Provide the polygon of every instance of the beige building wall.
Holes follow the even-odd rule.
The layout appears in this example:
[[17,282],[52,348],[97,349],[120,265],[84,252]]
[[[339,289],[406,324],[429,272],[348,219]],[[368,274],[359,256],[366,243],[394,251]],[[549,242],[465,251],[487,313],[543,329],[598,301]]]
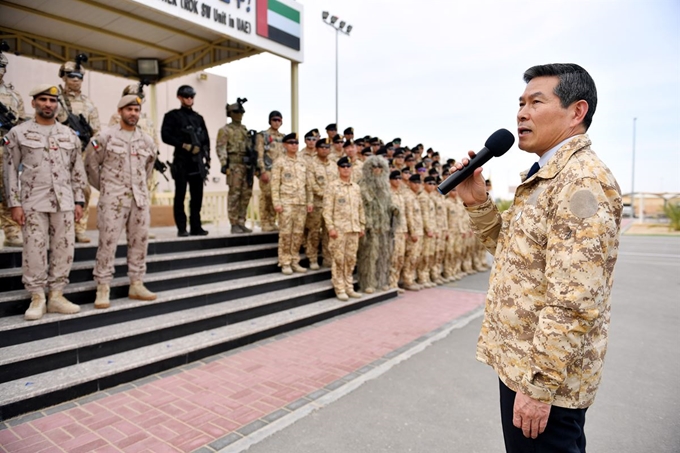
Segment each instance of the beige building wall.
[[[146,101],[141,111],[152,118],[160,138],[160,129],[164,114],[168,111],[179,107],[176,91],[179,86],[186,84],[194,87],[197,93],[195,100],[195,110],[204,117],[211,140],[211,154],[212,162],[209,179],[205,189],[206,192],[227,191],[226,177],[220,173],[220,167],[214,147],[218,130],[227,122],[225,107],[227,100],[227,78],[216,75],[199,72],[165,82],[161,81],[155,86],[156,102],[155,113],[151,103],[151,87],[145,87]],[[35,86],[44,83],[64,84],[58,76],[59,65],[57,64],[15,55],[5,52],[8,59],[7,73],[4,79],[6,83],[11,83],[23,98],[27,115],[33,116],[33,110],[28,93]],[[126,85],[139,81],[88,71],[85,63],[85,74],[82,91],[93,101],[98,110],[102,127],[107,126],[111,117],[116,111],[116,106]],[[167,182],[161,176],[157,176],[159,192],[174,192],[174,184],[168,172],[165,173],[171,181]],[[163,161],[171,161],[173,149],[161,142],[160,153]]]

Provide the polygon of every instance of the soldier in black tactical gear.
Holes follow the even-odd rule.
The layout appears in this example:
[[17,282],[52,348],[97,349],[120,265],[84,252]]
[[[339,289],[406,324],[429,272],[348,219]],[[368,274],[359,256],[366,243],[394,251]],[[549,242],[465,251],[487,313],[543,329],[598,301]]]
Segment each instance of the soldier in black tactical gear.
[[[182,106],[165,114],[161,130],[161,136],[163,142],[174,147],[174,158],[171,168],[171,174],[175,181],[174,214],[175,223],[178,229],[178,236],[182,237],[191,235],[202,236],[209,234],[201,226],[200,212],[202,204],[204,183],[207,178],[210,162],[210,144],[209,137],[203,117],[193,110],[194,99],[196,92],[191,86],[181,85],[177,92],[177,97]],[[187,182],[190,190],[190,232],[186,228],[187,218],[184,210]]]

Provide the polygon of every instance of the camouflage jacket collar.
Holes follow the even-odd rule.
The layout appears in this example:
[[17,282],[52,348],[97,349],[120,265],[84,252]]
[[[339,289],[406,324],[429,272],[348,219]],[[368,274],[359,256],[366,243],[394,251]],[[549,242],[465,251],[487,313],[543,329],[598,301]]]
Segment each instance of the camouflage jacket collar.
[[[562,170],[569,160],[571,156],[582,149],[591,145],[591,142],[587,134],[580,134],[573,137],[562,146],[548,162],[544,167],[541,167],[539,171],[528,180],[532,180],[538,177],[545,179],[552,179]],[[526,176],[530,170],[526,169],[519,174],[523,184],[527,182]]]

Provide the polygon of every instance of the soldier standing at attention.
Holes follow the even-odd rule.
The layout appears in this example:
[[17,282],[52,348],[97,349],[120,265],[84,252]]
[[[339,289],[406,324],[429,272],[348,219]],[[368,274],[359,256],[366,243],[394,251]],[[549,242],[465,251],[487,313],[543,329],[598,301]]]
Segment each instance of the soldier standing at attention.
[[337,134],[337,124],[333,123],[327,125],[325,129],[328,137],[330,139],[330,143],[334,142],[333,141],[333,139]]
[[365,218],[359,186],[351,181],[352,165],[346,156],[337,161],[339,179],[331,184],[324,199],[323,217],[329,232],[329,245],[333,261],[332,266],[332,281],[338,300],[347,301],[350,297],[361,298],[361,294],[354,291],[353,274],[356,263],[359,240],[365,233]]
[[282,142],[284,134],[278,131],[282,124],[282,114],[278,111],[272,111],[269,115],[269,129],[259,133],[256,139],[256,147],[258,162],[258,166],[261,172],[259,181],[260,189],[259,206],[261,227],[263,232],[276,231],[276,214],[272,200],[271,183],[271,172],[274,164],[285,152]]
[[315,156],[307,161],[307,176],[313,195],[314,210],[307,214],[306,226],[307,232],[307,238],[305,248],[306,254],[310,262],[310,269],[315,270],[319,269],[318,258],[319,243],[322,242],[322,251],[323,263],[326,268],[331,266],[331,257],[328,242],[328,231],[323,220],[323,199],[332,182],[338,179],[337,165],[329,160],[330,146],[326,138],[317,141],[315,145],[317,151]]
[[428,176],[424,178],[424,189],[418,194],[417,198],[422,213],[424,232],[422,249],[417,271],[418,277],[418,283],[423,287],[428,288],[436,286],[430,279],[430,271],[433,263],[436,240],[437,236],[436,219],[436,208],[434,202],[428,193],[435,190],[436,183],[435,178]]
[[308,270],[300,265],[300,249],[303,240],[306,215],[313,211],[313,201],[312,192],[307,180],[307,169],[305,163],[297,158],[297,154],[299,141],[297,133],[291,133],[283,137],[283,144],[285,151],[285,155],[277,159],[272,170],[271,192],[275,211],[279,214],[279,244],[278,251],[279,265],[282,269],[282,273],[288,275],[294,272],[304,273]]
[[137,95],[126,95],[118,102],[118,111],[121,118],[119,125],[110,127],[95,136],[86,149],[85,165],[90,184],[100,191],[97,222],[99,231],[99,240],[93,276],[97,284],[97,293],[94,307],[102,309],[109,308],[110,285],[115,269],[114,262],[117,243],[121,233],[125,228],[128,249],[127,253],[128,275],[130,279],[129,299],[153,301],[157,297],[142,284],[146,270],[146,260],[150,220],[149,195],[147,183],[152,174],[157,148],[150,136],[137,127],[142,101]]
[[255,156],[249,155],[248,150],[250,138],[247,127],[241,123],[245,110],[239,102],[226,106],[226,114],[232,121],[221,128],[218,132],[216,144],[216,152],[221,166],[221,170],[227,177],[227,184],[229,188],[228,197],[228,215],[231,226],[231,234],[252,233],[251,229],[246,227],[247,208],[251,198],[254,172],[256,163],[250,161]]
[[332,161],[336,161],[341,157],[345,155],[343,147],[344,143],[343,138],[339,135],[335,135],[331,140],[331,151],[329,157]]
[[[5,196],[5,191],[2,174],[3,170],[2,151],[0,148],[0,224],[4,232],[4,247],[23,247],[23,241],[21,228],[12,218]],[[7,70],[8,61],[4,54],[0,51],[0,101],[14,116],[17,122],[21,121],[25,116],[24,106],[23,101],[20,95],[14,88],[12,84],[8,84],[3,80]],[[8,132],[10,125],[2,125],[0,128],[0,147],[2,146],[2,139]]]
[[[444,260],[446,248],[446,241],[448,237],[448,212],[444,197],[435,187],[433,190],[429,191],[429,195],[432,199],[435,205],[435,221],[437,233],[434,249],[433,259],[430,271],[430,280],[436,284],[440,285],[445,283],[442,277],[444,269]],[[438,184],[438,181],[434,180],[435,186]],[[430,181],[427,185],[433,185]]]
[[422,289],[416,282],[416,270],[422,251],[423,238],[424,234],[423,217],[421,210],[421,206],[416,196],[422,191],[422,183],[419,175],[415,174],[410,176],[408,183],[410,189],[404,192],[406,208],[406,219],[408,230],[408,236],[406,242],[404,264],[402,272],[402,278],[404,289],[414,291]]
[[[209,158],[210,140],[203,117],[193,110],[195,91],[190,85],[183,85],[178,88],[177,98],[180,102],[180,108],[169,111],[165,114],[161,129],[161,137],[164,143],[174,147],[173,162],[171,169],[175,184],[175,193],[173,207],[174,217],[179,237],[193,236],[204,236],[209,233],[202,228],[200,213],[202,205],[204,182],[207,177],[207,168],[209,168]],[[184,206],[187,184],[190,192],[190,232],[187,232],[187,218]]]
[[360,182],[364,174],[363,169],[364,165],[364,161],[360,160],[357,155],[357,149],[355,144],[350,140],[343,142],[343,154],[348,157],[352,166],[352,181],[356,183]]
[[353,127],[347,127],[343,132],[344,140],[347,141],[354,141],[354,131]]
[[[61,94],[64,106],[67,109],[60,112],[58,119],[62,123],[66,120],[67,110],[76,116],[82,115],[89,125],[92,130],[92,136],[96,135],[100,129],[100,122],[97,108],[90,99],[81,92],[85,72],[80,64],[70,61],[61,65],[59,72],[59,76],[64,82],[64,88]],[[92,241],[86,234],[89,215],[89,203],[91,192],[89,184],[86,183],[84,190],[85,204],[82,218],[75,224],[75,240],[79,243],[88,243]],[[83,159],[85,154],[82,153]]]
[[390,262],[389,288],[394,289],[398,289],[399,294],[405,291],[398,287],[399,279],[404,263],[406,242],[408,235],[408,228],[406,216],[406,204],[404,192],[401,189],[401,172],[397,170],[390,172],[389,180],[392,198],[392,202],[397,211],[396,215],[393,213],[391,221],[391,228],[394,232],[394,243],[391,264]]
[[[31,296],[30,306],[25,313],[25,320],[39,320],[46,312],[70,314],[79,312],[80,307],[63,297],[63,289],[68,283],[68,278],[74,256],[74,223],[81,218],[84,204],[83,188],[86,183],[79,139],[71,129],[55,120],[58,104],[58,87],[47,84],[36,87],[29,94],[33,99],[31,104],[35,111],[34,118],[15,127],[5,136],[4,159],[4,170],[5,196],[14,221],[22,226],[24,238],[22,268],[22,282]],[[45,287],[49,288],[49,300],[46,305]],[[23,173],[19,174],[19,167],[23,166]]]

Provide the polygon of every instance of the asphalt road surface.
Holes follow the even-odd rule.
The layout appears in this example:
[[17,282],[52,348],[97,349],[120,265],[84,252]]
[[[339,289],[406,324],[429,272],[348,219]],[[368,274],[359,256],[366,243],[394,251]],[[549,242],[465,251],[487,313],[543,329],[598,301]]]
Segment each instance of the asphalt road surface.
[[[249,448],[248,453],[286,453],[467,452],[503,452],[498,403],[498,380],[491,368],[474,361],[474,351],[482,317],[476,317],[468,325],[452,331],[449,335],[338,400],[319,409]],[[680,237],[623,236],[615,272],[609,345],[602,383],[595,403],[587,412],[586,433],[589,452],[644,453],[680,453]],[[464,279],[457,288],[485,291],[488,277],[486,273]]]

